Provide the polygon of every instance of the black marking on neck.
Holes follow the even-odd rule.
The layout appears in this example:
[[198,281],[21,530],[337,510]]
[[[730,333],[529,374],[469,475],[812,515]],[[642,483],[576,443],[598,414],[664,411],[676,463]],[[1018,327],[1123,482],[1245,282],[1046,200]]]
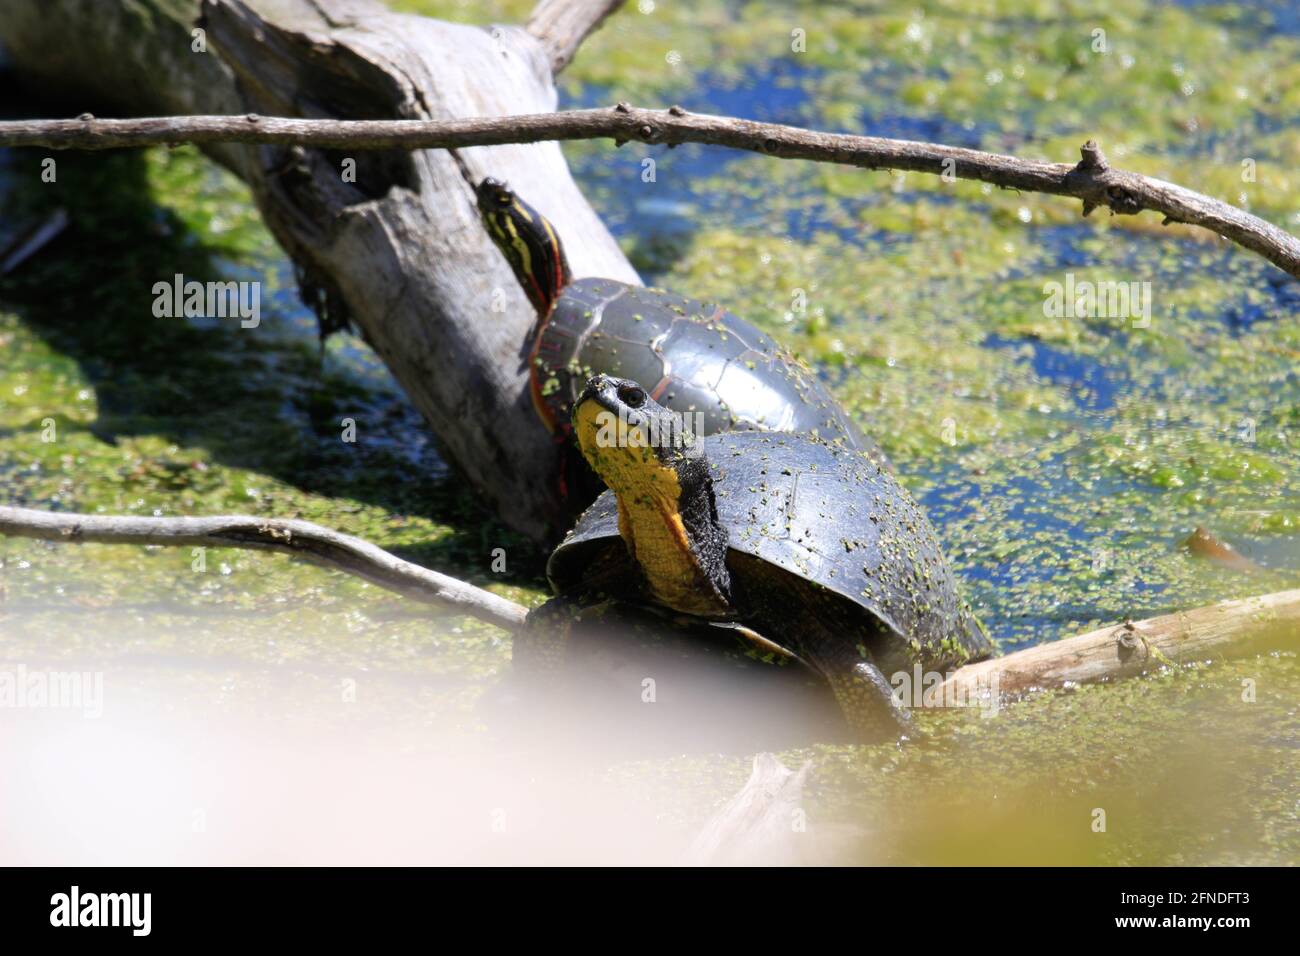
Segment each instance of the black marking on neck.
[[683,455],[677,470],[682,491],[679,503],[679,513],[691,543],[691,549],[700,575],[725,605],[731,605],[731,584],[726,562],[729,539],[728,532],[719,519],[708,461],[701,453]]

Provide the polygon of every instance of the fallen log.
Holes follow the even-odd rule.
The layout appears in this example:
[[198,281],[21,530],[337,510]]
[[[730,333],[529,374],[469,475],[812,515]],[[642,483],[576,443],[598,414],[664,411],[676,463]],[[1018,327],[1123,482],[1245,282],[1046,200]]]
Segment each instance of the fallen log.
[[[525,343],[536,317],[513,274],[479,222],[472,185],[487,174],[508,181],[546,214],[562,232],[573,274],[639,281],[614,239],[580,193],[555,142],[433,151],[348,152],[224,143],[205,144],[204,149],[248,183],[269,229],[296,264],[304,299],[331,329],[349,321],[375,350],[441,441],[441,449],[506,525],[541,540],[566,522],[555,482],[557,450],[538,422],[527,391]],[[618,3],[611,0],[548,0],[539,5],[528,28],[504,25],[482,28],[392,12],[373,0],[140,0],[110,5],[86,0],[6,0],[0,6],[0,36],[11,67],[30,84],[95,109],[124,114],[256,113],[315,119],[445,120],[554,111],[553,71],[569,61],[580,42]],[[345,159],[355,161],[355,182],[342,176]]]

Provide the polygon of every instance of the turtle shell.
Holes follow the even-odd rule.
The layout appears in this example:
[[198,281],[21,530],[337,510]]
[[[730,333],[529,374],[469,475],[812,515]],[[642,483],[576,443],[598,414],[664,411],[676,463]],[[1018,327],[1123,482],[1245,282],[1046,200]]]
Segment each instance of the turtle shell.
[[609,279],[580,279],[566,286],[534,347],[532,371],[535,396],[552,422],[566,424],[586,379],[599,372],[642,383],[658,403],[678,413],[700,416],[691,420],[699,434],[746,430],[806,433],[880,455],[873,443],[856,427],[811,371],[764,333],[723,308],[655,289],[633,286]]
[[[793,622],[830,592],[868,611],[886,626],[891,665],[922,659],[938,666],[988,656],[993,649],[968,607],[959,598],[954,577],[928,519],[892,473],[865,454],[804,436],[737,432],[706,436],[703,447],[711,468],[719,518],[729,534],[729,551],[757,558],[759,562],[728,562],[733,574],[778,569],[805,583],[808,608],[789,608]],[[619,540],[616,499],[607,490],[585,513],[549,559],[547,574],[557,594],[579,589],[591,573],[607,564],[611,544]]]

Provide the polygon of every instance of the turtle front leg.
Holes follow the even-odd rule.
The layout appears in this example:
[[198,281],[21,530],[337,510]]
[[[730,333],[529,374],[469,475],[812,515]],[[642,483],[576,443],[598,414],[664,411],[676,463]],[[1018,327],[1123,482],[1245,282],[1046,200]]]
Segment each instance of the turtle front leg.
[[516,633],[512,646],[512,670],[526,679],[553,677],[562,670],[577,629],[599,623],[611,615],[617,618],[616,610],[620,604],[619,599],[602,593],[577,593],[558,596],[530,611],[522,630]]
[[512,644],[512,670],[516,678],[532,679],[556,675],[561,670],[574,626],[583,616],[584,606],[582,602],[567,596],[553,598],[529,612],[523,628],[515,634]]
[[917,731],[916,724],[908,709],[902,706],[885,676],[873,662],[861,658],[834,662],[836,666],[823,668],[840,709],[857,738],[865,743],[879,741],[885,732],[915,737]]
[[515,736],[527,736],[537,729],[542,716],[553,712],[553,692],[563,681],[564,665],[575,623],[582,617],[583,605],[570,597],[557,597],[532,610],[513,639],[509,672],[481,697],[478,709],[490,728]]

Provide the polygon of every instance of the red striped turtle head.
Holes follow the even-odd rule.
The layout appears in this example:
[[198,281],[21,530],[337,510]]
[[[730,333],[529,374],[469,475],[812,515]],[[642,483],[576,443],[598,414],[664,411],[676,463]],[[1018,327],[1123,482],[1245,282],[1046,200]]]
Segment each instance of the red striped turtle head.
[[541,318],[549,316],[564,287],[571,281],[571,274],[559,237],[551,223],[534,208],[519,198],[507,185],[492,178],[485,178],[477,188],[477,203],[485,225],[494,242],[509,261],[519,282]]

